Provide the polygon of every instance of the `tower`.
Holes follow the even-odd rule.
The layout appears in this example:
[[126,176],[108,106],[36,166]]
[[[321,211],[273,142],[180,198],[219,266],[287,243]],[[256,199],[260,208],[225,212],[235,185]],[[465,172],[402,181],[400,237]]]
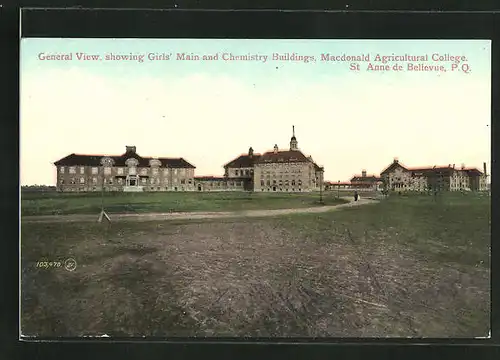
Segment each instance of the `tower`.
[[292,126],[293,133],[290,142],[290,150],[298,150],[298,144],[297,140],[295,136],[294,126]]

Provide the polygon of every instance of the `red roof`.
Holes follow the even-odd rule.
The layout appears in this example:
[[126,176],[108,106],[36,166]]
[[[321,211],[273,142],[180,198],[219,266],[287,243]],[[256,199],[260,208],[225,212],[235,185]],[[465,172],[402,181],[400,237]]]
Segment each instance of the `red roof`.
[[267,163],[272,162],[270,163],[289,162],[293,163],[304,162],[310,162],[311,160],[306,157],[301,151],[297,150],[285,150],[283,151],[279,151],[275,152],[273,151],[269,151],[263,154],[258,161],[258,163]]
[[415,172],[421,172],[425,173],[438,171],[439,172],[454,171],[452,170],[459,171],[476,172],[480,174],[483,173],[476,168],[468,168],[454,167],[450,165],[445,165],[447,166],[440,165],[420,167],[409,167],[405,166],[398,161],[394,161],[394,162],[381,172],[381,175],[399,166],[408,171]]

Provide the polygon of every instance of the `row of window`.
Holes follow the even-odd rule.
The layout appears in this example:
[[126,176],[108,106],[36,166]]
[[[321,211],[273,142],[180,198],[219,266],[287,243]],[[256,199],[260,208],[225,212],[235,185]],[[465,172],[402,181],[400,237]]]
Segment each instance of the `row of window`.
[[289,169],[291,170],[285,169],[269,170],[265,170],[261,171],[261,174],[289,174],[287,173],[295,174],[299,173],[306,172],[308,171],[310,174],[312,173],[311,169],[297,168],[299,169]]
[[[226,184],[226,183],[222,182],[211,182],[206,184],[205,185],[205,186],[214,187],[222,187],[226,186]],[[227,183],[227,186],[231,187],[234,186],[243,186],[245,182],[241,181],[228,181]],[[203,184],[199,183],[198,186],[202,186]]]
[[[76,192],[89,192],[102,190],[100,188],[96,187],[89,188],[87,187],[82,187],[78,188],[74,187],[76,188],[69,188],[65,189],[65,191]],[[148,191],[167,191],[170,189],[167,187],[149,187],[144,190]],[[117,187],[112,187],[105,190],[109,191],[121,191],[121,189]],[[177,186],[170,190],[179,191],[185,191],[185,187],[178,188]]]
[[[264,192],[264,191],[271,192],[271,191],[276,192],[289,192],[291,191],[287,188],[286,187],[283,191],[283,188],[271,187],[273,188],[268,188],[266,189],[262,188],[261,191]],[[292,187],[291,192],[295,192],[295,188],[293,188]],[[300,188],[297,190],[300,192],[303,190]]]
[[[285,180],[284,183],[282,180],[276,181],[278,180],[273,180],[271,183],[271,180],[265,180],[267,181],[261,180],[261,186],[269,185],[273,184],[274,185],[283,185],[287,186],[290,185],[290,184],[289,180]],[[296,181],[295,180],[291,180],[291,185],[293,186],[296,185]],[[298,180],[297,185],[300,186],[302,185],[302,181],[300,180]]]
[[[278,175],[273,175],[273,178],[298,178],[302,177],[302,174],[287,174],[283,175],[282,174]],[[268,179],[271,178],[271,174],[270,176],[269,174],[264,176],[262,173],[260,177],[262,180],[264,177]]]
[[[85,184],[85,181],[86,182],[84,177],[80,177],[79,179],[72,178],[69,180],[69,184],[73,184],[72,185],[77,183],[77,181],[81,184]],[[149,181],[150,184],[159,184],[161,183],[160,179],[150,178]],[[117,184],[121,185],[125,183],[125,179],[121,178],[117,178],[119,179],[116,179]],[[106,184],[111,184],[115,183],[113,178],[110,178],[105,180]],[[94,184],[98,184],[98,178],[94,177],[91,182]],[[142,185],[147,183],[147,179],[142,177],[141,181]],[[65,184],[64,178],[60,178],[59,181],[60,184]],[[181,178],[180,183],[182,184],[186,184],[186,180]],[[188,184],[192,184],[192,178],[187,181]],[[173,179],[173,183],[177,183],[177,179]]]
[[[173,168],[173,174],[175,175],[179,174],[184,175],[186,169],[177,169]],[[77,167],[68,167],[68,174],[76,174],[77,170]],[[116,173],[123,176],[125,168],[121,167],[116,168]],[[100,172],[98,167],[92,167],[91,170],[92,175],[96,175]],[[112,171],[110,167],[104,167],[104,175],[110,175]],[[146,175],[148,172],[148,168],[141,168],[140,173],[142,175]],[[85,167],[79,167],[79,174],[85,174]],[[153,174],[159,174],[159,169],[157,168],[151,168]],[[65,167],[59,167],[60,174],[65,174]],[[169,169],[164,169],[163,173],[168,174]],[[128,168],[133,169],[132,172],[135,172],[135,168]]]
[[244,169],[246,170],[234,170],[235,176],[246,176],[253,175],[254,171],[252,170]]

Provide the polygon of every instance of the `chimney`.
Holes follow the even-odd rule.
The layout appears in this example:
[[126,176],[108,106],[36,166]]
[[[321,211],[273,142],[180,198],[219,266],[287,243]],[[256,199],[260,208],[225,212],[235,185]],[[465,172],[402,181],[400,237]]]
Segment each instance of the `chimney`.
[[465,169],[465,165],[463,162],[461,165],[461,169],[464,170]]
[[453,169],[455,169],[455,164],[453,164]]
[[483,165],[484,175],[488,175],[487,174],[486,162],[483,162]]
[[275,144],[274,149],[274,153],[277,154],[278,152],[278,148],[277,144]]
[[253,155],[253,149],[254,148],[250,147],[248,153],[249,157],[252,157]]
[[397,157],[394,158],[394,163],[398,163],[399,161]]
[[362,177],[366,177],[367,173],[366,170],[362,170]]
[[136,146],[126,146],[126,152],[129,153],[136,153]]

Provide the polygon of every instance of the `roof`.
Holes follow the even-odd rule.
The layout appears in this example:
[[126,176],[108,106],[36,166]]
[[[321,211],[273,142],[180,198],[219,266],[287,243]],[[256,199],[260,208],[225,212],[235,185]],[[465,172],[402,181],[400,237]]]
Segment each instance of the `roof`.
[[362,182],[379,181],[380,179],[380,178],[374,175],[365,176],[359,175],[355,175],[351,178],[351,182]]
[[73,153],[55,162],[54,165],[59,166],[101,166],[100,162],[103,157],[108,156],[113,159],[115,163],[114,165],[119,167],[126,166],[125,161],[130,158],[134,158],[138,160],[140,167],[149,167],[149,161],[153,159],[159,160],[162,168],[168,167],[173,168],[194,168],[196,167],[182,158],[162,158],[142,157],[136,153],[132,152],[127,152],[121,155],[86,155]]
[[408,170],[409,169],[397,161],[396,160],[392,163],[385,169],[381,172],[381,175],[385,174],[392,171],[393,170],[398,167],[402,168],[406,170]]
[[484,174],[476,168],[455,168],[450,165],[444,166],[441,165],[437,166],[415,167],[407,167],[403,165],[397,161],[395,161],[380,173],[381,175],[390,172],[399,166],[405,170],[415,173],[420,173],[424,175],[435,172],[444,172],[461,171],[465,171],[471,173]]
[[465,168],[463,169],[459,169],[465,171],[469,173],[476,173],[480,175],[483,175],[484,173],[478,169],[476,168]]
[[318,165],[314,162],[313,161],[314,168],[315,166],[315,171],[323,171],[323,168]]
[[273,163],[286,162],[293,163],[310,162],[311,160],[304,155],[301,151],[297,150],[286,150],[284,151],[279,151],[275,153],[274,151],[269,151],[260,156],[257,163]]
[[235,168],[242,168],[253,167],[256,162],[258,161],[261,156],[260,154],[254,154],[251,156],[247,154],[243,154],[224,165],[224,167]]
[[197,176],[199,177],[194,177],[195,180],[204,181],[223,181],[227,178],[224,177],[208,176]]
[[195,179],[193,180],[204,181],[245,181],[249,180],[249,178],[243,177],[226,177],[208,176],[198,176],[193,178]]

